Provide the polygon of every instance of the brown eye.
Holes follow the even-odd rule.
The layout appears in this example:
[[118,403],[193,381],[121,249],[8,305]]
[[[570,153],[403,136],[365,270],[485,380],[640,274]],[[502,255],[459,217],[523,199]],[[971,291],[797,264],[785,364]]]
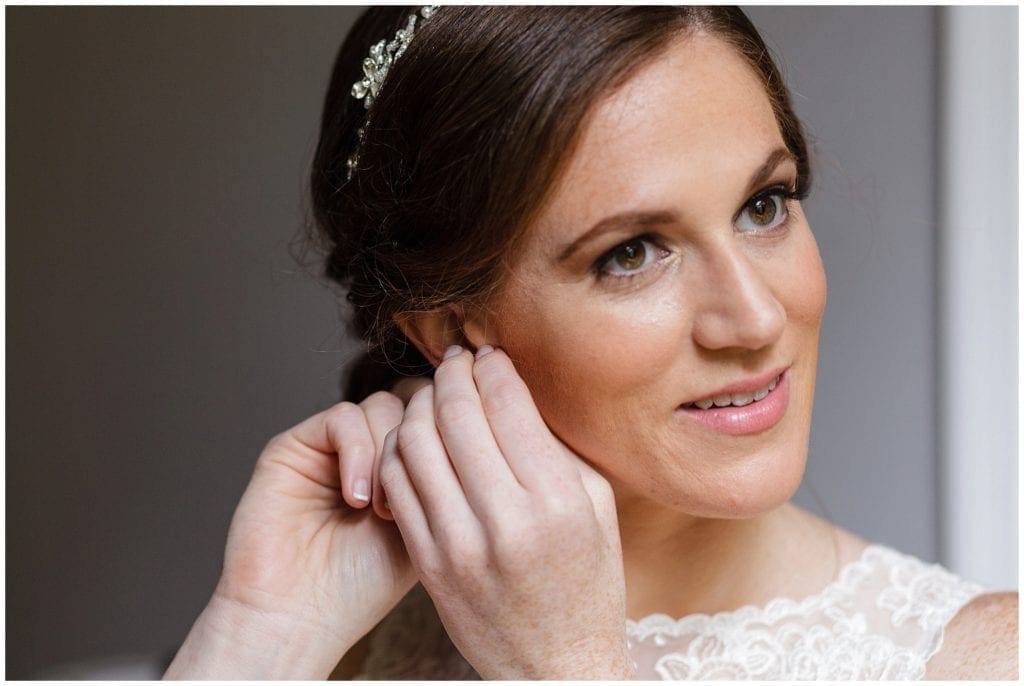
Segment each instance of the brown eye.
[[777,192],[766,192],[758,195],[748,200],[737,218],[737,228],[743,231],[752,232],[761,232],[776,229],[784,223],[788,215],[786,204],[787,193],[781,190]]
[[761,197],[753,200],[750,206],[750,211],[749,215],[751,219],[755,224],[764,225],[769,225],[774,219],[777,213],[777,209],[774,200],[770,197]]
[[599,276],[624,277],[636,276],[646,271],[655,263],[664,257],[657,243],[651,237],[637,237],[620,244],[609,251],[599,259],[595,266]]
[[643,266],[646,260],[647,251],[643,241],[639,240],[635,240],[621,246],[613,256],[614,263],[626,271],[633,271]]

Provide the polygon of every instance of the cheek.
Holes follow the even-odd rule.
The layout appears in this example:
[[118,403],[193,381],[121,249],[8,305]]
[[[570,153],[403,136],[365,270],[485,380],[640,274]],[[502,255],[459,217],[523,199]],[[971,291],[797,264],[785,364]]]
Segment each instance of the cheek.
[[496,310],[491,333],[515,362],[543,417],[555,434],[627,491],[633,490],[680,509],[709,516],[746,516],[773,506],[791,495],[802,475],[806,453],[818,336],[826,299],[825,275],[816,245],[808,230],[801,241],[794,241],[791,249],[762,263],[762,277],[786,311],[787,325],[777,351],[800,367],[802,400],[790,426],[768,441],[733,442],[675,428],[672,416],[675,407],[689,396],[692,375],[703,375],[715,363],[693,344],[691,326],[695,313],[693,286],[683,275],[669,276],[631,294],[613,297],[561,284],[537,288],[543,279],[527,279],[505,292],[513,294]]
[[603,456],[610,445],[664,419],[665,410],[681,400],[672,396],[684,392],[667,381],[685,349],[687,315],[680,289],[671,287],[672,279],[665,279],[665,286],[658,285],[629,297],[614,298],[564,287],[548,294],[538,293],[503,310],[496,334],[531,390],[536,404],[550,427],[561,439],[597,465],[607,461]]
[[827,283],[824,268],[816,242],[805,224],[805,238],[794,253],[788,272],[783,278],[784,300],[788,319],[794,324],[812,328],[816,336],[820,327],[827,300]]

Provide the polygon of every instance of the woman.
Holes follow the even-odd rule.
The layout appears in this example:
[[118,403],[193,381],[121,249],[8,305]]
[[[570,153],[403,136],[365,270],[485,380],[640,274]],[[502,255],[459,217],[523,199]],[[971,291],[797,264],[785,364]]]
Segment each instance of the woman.
[[[725,8],[624,8],[446,7],[440,10],[374,9],[363,15],[341,49],[327,97],[313,178],[314,209],[328,247],[327,273],[348,288],[356,326],[375,353],[354,372],[347,397],[363,402],[338,404],[269,441],[232,522],[220,584],[167,673],[167,677],[314,678],[335,675],[394,678],[995,678],[1016,676],[1016,594],[992,594],[941,569],[867,542],[788,503],[805,469],[825,280],[817,248],[800,206],[811,179],[806,144],[779,75],[754,28],[738,10]],[[433,378],[395,387],[393,371]]]

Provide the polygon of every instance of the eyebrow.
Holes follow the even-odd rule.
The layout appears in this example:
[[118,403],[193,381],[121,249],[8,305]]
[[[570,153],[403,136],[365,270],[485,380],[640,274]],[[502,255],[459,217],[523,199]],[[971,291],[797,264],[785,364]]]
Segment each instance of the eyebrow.
[[[602,219],[561,250],[557,258],[557,262],[563,262],[573,255],[582,245],[602,234],[626,228],[649,228],[654,226],[675,223],[679,221],[678,215],[670,210],[641,211],[643,210],[618,213]],[[796,163],[796,159],[788,149],[781,146],[770,153],[763,164],[754,172],[747,184],[747,194],[751,193],[768,180],[779,165],[786,161]]]
[[779,147],[771,152],[764,163],[754,173],[748,183],[747,189],[747,193],[752,193],[768,180],[779,165],[786,161],[789,161],[796,165],[797,161],[793,154],[785,147]]

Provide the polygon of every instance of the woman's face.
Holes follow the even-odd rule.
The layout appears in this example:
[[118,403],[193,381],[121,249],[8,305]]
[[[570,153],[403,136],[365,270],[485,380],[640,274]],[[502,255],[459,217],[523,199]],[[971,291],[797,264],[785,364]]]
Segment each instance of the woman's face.
[[751,67],[726,43],[704,34],[676,40],[665,54],[596,106],[564,176],[527,236],[505,288],[492,300],[485,337],[510,353],[552,432],[609,478],[620,497],[643,496],[697,516],[746,517],[764,512],[787,500],[799,485],[805,463],[811,416],[819,330],[826,297],[825,278],[817,247],[797,200],[784,196],[795,188],[797,167],[786,149],[766,93]]

